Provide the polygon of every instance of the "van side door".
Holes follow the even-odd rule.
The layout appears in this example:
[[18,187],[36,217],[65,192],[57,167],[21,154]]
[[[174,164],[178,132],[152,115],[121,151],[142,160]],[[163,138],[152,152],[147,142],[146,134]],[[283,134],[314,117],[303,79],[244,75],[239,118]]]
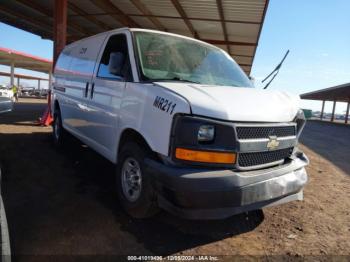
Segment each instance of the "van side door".
[[80,138],[84,142],[88,144],[89,123],[87,117],[90,112],[87,106],[87,103],[89,99],[89,91],[92,88],[91,83],[96,62],[96,60],[105,39],[107,35],[100,35],[84,39],[76,43],[70,54],[72,59],[66,79],[65,86],[67,90],[67,95],[71,112],[71,117],[65,120],[70,129],[70,131]]
[[118,134],[118,123],[120,116],[120,109],[124,91],[128,82],[132,82],[133,78],[130,63],[130,56],[129,56],[127,35],[124,33],[115,33],[109,37],[101,54],[95,68],[95,72],[92,84],[92,88],[89,95],[89,102],[88,106],[90,111],[89,116],[89,122],[91,127],[89,130],[89,137],[93,139],[96,144],[94,149],[109,159],[113,161],[113,157],[115,153]]

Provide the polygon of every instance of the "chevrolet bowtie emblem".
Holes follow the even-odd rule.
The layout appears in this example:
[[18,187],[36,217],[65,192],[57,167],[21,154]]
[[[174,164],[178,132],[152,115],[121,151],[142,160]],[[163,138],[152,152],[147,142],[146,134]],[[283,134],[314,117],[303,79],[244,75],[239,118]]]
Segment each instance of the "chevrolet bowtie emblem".
[[279,141],[277,140],[277,136],[269,136],[269,142],[267,143],[267,147],[269,150],[273,150],[277,148],[279,145]]

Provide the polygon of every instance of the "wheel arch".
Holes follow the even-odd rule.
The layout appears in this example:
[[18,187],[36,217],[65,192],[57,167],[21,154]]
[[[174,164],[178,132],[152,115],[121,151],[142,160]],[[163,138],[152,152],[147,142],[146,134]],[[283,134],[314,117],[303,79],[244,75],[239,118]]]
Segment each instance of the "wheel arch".
[[117,157],[116,161],[118,162],[118,157],[121,150],[124,145],[128,142],[134,142],[136,143],[146,150],[151,154],[150,157],[157,157],[157,155],[153,150],[149,143],[147,141],[145,137],[136,130],[132,128],[125,128],[122,132],[119,139],[117,146]]
[[56,110],[60,110],[60,107],[59,102],[56,98],[54,101],[53,108],[53,112],[54,114]]

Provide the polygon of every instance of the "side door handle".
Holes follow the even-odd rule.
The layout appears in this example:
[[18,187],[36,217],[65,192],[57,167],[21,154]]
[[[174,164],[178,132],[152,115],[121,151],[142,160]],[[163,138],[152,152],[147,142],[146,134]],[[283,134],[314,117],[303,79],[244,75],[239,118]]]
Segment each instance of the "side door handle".
[[94,88],[95,84],[93,82],[91,88],[90,99],[94,98],[93,97],[94,92]]
[[89,82],[87,82],[86,85],[85,90],[84,97],[87,97],[88,96]]

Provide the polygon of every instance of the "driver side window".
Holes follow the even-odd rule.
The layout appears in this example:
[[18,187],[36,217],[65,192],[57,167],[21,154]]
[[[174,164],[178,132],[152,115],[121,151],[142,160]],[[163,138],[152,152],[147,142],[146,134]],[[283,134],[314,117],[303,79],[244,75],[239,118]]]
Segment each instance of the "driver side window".
[[130,63],[129,59],[127,42],[125,34],[117,34],[119,35],[114,35],[110,37],[106,45],[98,68],[97,77],[106,78],[113,80],[122,81],[132,81],[132,77]]

